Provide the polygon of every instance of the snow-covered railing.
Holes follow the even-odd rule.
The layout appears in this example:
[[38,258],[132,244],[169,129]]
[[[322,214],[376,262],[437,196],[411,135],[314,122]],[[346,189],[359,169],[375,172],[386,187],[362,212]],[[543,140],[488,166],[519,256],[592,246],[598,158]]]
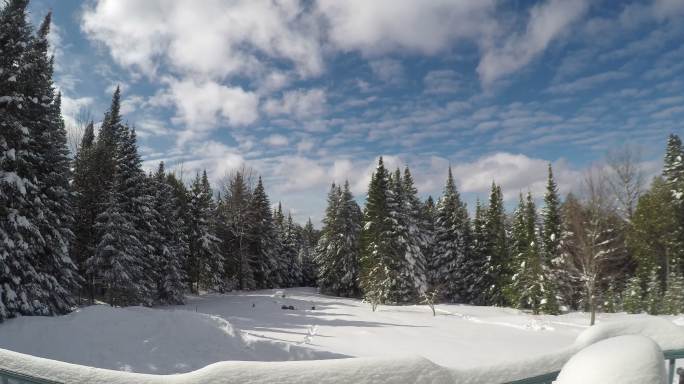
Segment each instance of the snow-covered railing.
[[321,384],[334,383],[358,383],[371,378],[378,383],[397,383],[482,384],[487,383],[534,384],[551,383],[558,375],[561,369],[574,355],[588,347],[607,339],[625,335],[641,335],[650,338],[664,354],[669,366],[670,384],[674,377],[676,360],[684,358],[684,330],[666,319],[646,318],[637,320],[599,324],[588,329],[580,334],[573,345],[563,350],[534,359],[527,359],[494,366],[459,370],[448,369],[421,357],[353,358],[309,361],[269,362],[249,362],[235,361],[215,363],[201,369],[183,374],[165,375],[141,374],[108,370],[56,361],[0,349],[0,384],[66,384],[75,383],[142,384],[247,383],[261,383],[276,382],[280,384],[301,383]]
[[[561,371],[555,371],[536,376],[508,382],[504,384],[552,384],[554,380],[558,377]],[[665,360],[668,364],[668,384],[673,382],[676,368],[676,361],[680,359],[684,359],[684,349],[679,349],[675,350],[669,350],[663,352]]]

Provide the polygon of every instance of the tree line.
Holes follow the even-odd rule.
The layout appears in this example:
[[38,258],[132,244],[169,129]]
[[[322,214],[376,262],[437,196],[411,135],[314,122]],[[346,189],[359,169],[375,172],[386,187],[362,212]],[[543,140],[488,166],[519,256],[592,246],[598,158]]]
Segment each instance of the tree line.
[[585,310],[591,312],[593,324],[597,310],[677,314],[684,309],[684,156],[680,137],[669,135],[662,176],[657,177],[645,189],[637,151],[629,146],[609,153],[607,164],[591,167],[584,175],[579,193],[569,193],[562,202],[550,163],[542,208],[538,210],[532,193],[520,194],[516,209],[509,215],[505,210],[502,188],[493,181],[487,202],[477,201],[472,219],[458,191],[450,168],[441,198],[436,201],[431,197],[420,200],[409,168],[392,172],[386,168],[381,157],[371,179],[363,212],[356,203],[346,182],[342,188],[333,184],[328,195],[328,204],[315,259],[319,268],[319,284],[322,291],[341,296],[361,296],[375,307],[380,304],[449,302],[516,307],[538,313],[558,314],[563,310]]

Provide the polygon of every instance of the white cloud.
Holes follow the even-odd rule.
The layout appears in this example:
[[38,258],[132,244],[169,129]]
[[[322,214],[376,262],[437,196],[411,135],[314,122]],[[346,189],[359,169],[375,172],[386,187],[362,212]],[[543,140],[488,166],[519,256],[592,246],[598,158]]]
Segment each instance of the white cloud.
[[387,58],[370,61],[369,65],[370,65],[372,71],[377,78],[386,83],[393,84],[399,84],[403,82],[405,76],[403,66],[399,60]]
[[326,93],[323,89],[315,88],[317,89],[304,90],[302,89],[285,92],[281,99],[267,99],[263,106],[263,110],[270,116],[289,115],[302,119],[322,114],[325,109],[326,97]]
[[271,134],[262,141],[266,144],[273,147],[279,147],[286,146],[290,143],[287,137],[283,135],[279,134]]
[[530,11],[529,20],[524,33],[511,35],[500,44],[496,44],[496,40],[484,43],[482,56],[477,70],[483,83],[487,85],[502,77],[518,70],[527,64],[546,48],[551,42],[569,29],[571,25],[580,19],[588,9],[588,0],[549,0],[542,4],[535,5]]
[[453,93],[458,91],[460,87],[459,76],[455,71],[449,70],[435,70],[427,73],[423,79],[423,83],[426,93],[435,94]]
[[368,55],[373,56],[393,51],[406,50],[426,54],[433,54],[448,48],[456,41],[473,38],[495,27],[491,15],[496,5],[494,0],[426,0],[422,1],[402,0],[348,0],[344,1],[332,0],[322,0],[317,3],[319,12],[324,16],[330,27],[329,34],[331,42],[342,51],[358,50]]
[[254,93],[246,91],[242,88],[225,86],[212,81],[200,82],[192,80],[179,81],[169,80],[169,100],[176,106],[177,114],[174,120],[183,123],[193,131],[205,131],[213,128],[217,125],[223,123],[233,126],[238,126],[252,123],[258,119],[258,98]]
[[134,0],[100,0],[84,9],[81,27],[89,38],[106,46],[116,61],[121,65],[133,68],[149,76],[155,76],[162,64],[170,65],[176,72],[197,74],[217,79],[236,74],[253,74],[261,68],[260,54],[289,61],[301,75],[319,74],[323,68],[316,23],[301,12],[303,5],[298,1],[258,1],[242,0],[234,1],[206,0],[200,4],[191,0],[169,2],[161,0],[138,1]]
[[[509,200],[517,197],[519,192],[525,193],[529,190],[537,197],[543,196],[546,183],[548,160],[532,158],[522,154],[515,154],[500,152],[482,157],[472,162],[454,165],[452,169],[459,186],[463,192],[479,193],[486,197],[493,181],[502,187],[505,199]],[[565,161],[560,160],[553,164],[555,178],[562,192],[567,192],[578,178],[579,173],[569,168]]]

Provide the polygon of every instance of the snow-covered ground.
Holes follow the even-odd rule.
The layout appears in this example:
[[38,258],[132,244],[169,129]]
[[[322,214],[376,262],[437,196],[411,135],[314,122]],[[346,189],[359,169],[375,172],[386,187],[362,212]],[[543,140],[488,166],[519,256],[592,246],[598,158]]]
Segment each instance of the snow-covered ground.
[[[421,356],[439,365],[462,371],[472,371],[482,367],[522,366],[521,362],[552,356],[566,356],[569,350],[575,352],[577,336],[588,327],[589,314],[575,313],[558,316],[534,316],[514,309],[457,305],[438,305],[435,318],[427,306],[380,306],[378,312],[372,312],[369,305],[357,300],[318,295],[313,288],[211,294],[188,298],[187,305],[156,308],[113,308],[103,305],[84,308],[66,316],[15,318],[0,324],[0,348],[61,361],[103,368],[144,373],[165,374],[189,372],[213,363],[226,360],[269,361],[335,359],[349,357],[374,357],[394,359]],[[648,318],[644,315],[602,314],[597,318],[601,324]],[[665,317],[672,324],[684,324],[683,317]],[[581,339],[596,341],[597,336],[588,332]],[[281,309],[282,305],[293,306],[294,310]]]

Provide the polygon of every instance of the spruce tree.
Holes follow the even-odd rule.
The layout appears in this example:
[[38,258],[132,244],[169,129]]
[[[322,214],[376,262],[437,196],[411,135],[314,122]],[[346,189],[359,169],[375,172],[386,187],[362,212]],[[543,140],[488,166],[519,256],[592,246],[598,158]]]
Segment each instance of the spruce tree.
[[487,277],[486,285],[488,288],[487,299],[487,303],[491,305],[505,306],[510,304],[506,292],[512,274],[511,269],[512,265],[510,260],[506,225],[506,217],[501,188],[493,182],[492,184],[488,207],[485,218],[485,228],[487,252],[486,258],[488,261],[486,278]]
[[432,281],[443,287],[443,297],[450,302],[455,302],[467,300],[466,293],[463,282],[462,272],[459,268],[470,255],[470,226],[466,206],[461,200],[452,175],[451,168],[449,167],[448,176],[443,195],[437,205],[437,214],[435,234],[435,247],[430,268],[433,274]]
[[212,190],[205,170],[201,175],[197,174],[191,185],[189,206],[190,216],[189,257],[192,264],[190,271],[192,276],[190,280],[196,293],[201,289],[220,291],[224,291],[224,264],[223,257],[220,251],[220,239],[216,236],[215,209]]
[[299,256],[302,267],[302,286],[316,286],[316,281],[318,272],[315,261],[315,249],[318,238],[318,233],[313,226],[311,219],[310,217],[301,232],[301,241],[299,251]]
[[476,204],[475,216],[473,220],[473,238],[472,261],[474,265],[473,271],[480,271],[477,273],[473,273],[469,283],[471,288],[470,296],[472,304],[481,305],[485,305],[488,299],[487,295],[489,286],[489,280],[487,275],[489,266],[489,254],[490,248],[488,240],[486,224],[486,214],[487,208],[483,207],[478,197]]
[[246,289],[252,289],[275,288],[277,282],[275,273],[275,269],[278,265],[276,252],[278,248],[278,241],[276,234],[273,217],[268,197],[265,191],[261,177],[259,177],[257,184],[252,195],[249,210],[250,232],[250,243],[248,249],[251,270],[253,274],[254,286],[247,286]]
[[34,267],[37,257],[36,247],[42,245],[44,241],[38,228],[38,224],[32,221],[31,206],[40,193],[39,188],[34,182],[35,176],[32,166],[35,154],[28,122],[32,117],[26,113],[29,100],[25,92],[25,81],[28,68],[27,49],[31,42],[31,28],[27,21],[27,0],[12,0],[4,4],[0,11],[0,84],[0,244],[4,244],[0,249],[0,320],[20,314],[26,315],[41,314],[43,306],[32,297],[32,291],[38,289],[41,279],[40,273]]
[[661,282],[659,276],[658,269],[654,268],[650,273],[649,278],[646,289],[645,308],[648,313],[652,315],[656,315],[660,314],[661,310],[662,298],[663,292],[661,286]]
[[644,310],[643,291],[641,282],[638,276],[632,276],[627,282],[623,295],[623,308],[626,312],[634,314],[640,313]]
[[426,264],[426,257],[424,252],[428,245],[427,230],[426,228],[427,224],[423,215],[423,206],[418,196],[418,192],[414,184],[413,178],[408,167],[406,167],[403,174],[402,187],[404,217],[407,237],[407,243],[405,249],[405,256],[414,289],[414,301],[427,291]]
[[354,297],[359,295],[359,258],[361,226],[361,212],[350,190],[348,182],[345,182],[344,189],[333,184],[328,195],[328,203],[321,233],[315,251],[315,259],[318,270],[318,282],[322,292],[347,297]]
[[154,211],[157,215],[155,222],[156,226],[154,233],[153,243],[156,265],[156,301],[161,303],[174,304],[182,304],[184,300],[184,294],[186,289],[185,282],[187,278],[183,267],[188,250],[187,240],[183,231],[184,222],[171,185],[167,181],[167,176],[162,161],[152,179],[155,192],[155,198]]
[[681,266],[684,261],[684,151],[681,140],[677,135],[671,134],[668,139],[664,160],[663,175],[666,184],[670,192],[670,208],[674,217],[675,225],[671,236],[668,242],[668,250],[669,256],[677,260]]
[[225,259],[225,275],[231,281],[230,285],[240,289],[252,288],[255,286],[252,270],[252,263],[248,249],[250,241],[250,208],[251,192],[242,172],[236,172],[230,181],[218,208],[220,224],[219,233],[222,240]]
[[676,260],[672,259],[667,280],[667,287],[663,296],[662,313],[667,314],[676,315],[682,313],[684,310],[684,279],[680,273],[680,269]]
[[367,200],[363,217],[363,227],[361,239],[361,253],[360,262],[361,270],[360,283],[365,299],[371,303],[373,310],[380,304],[384,303],[391,299],[391,290],[397,279],[393,265],[396,258],[396,250],[391,247],[395,245],[394,241],[392,217],[390,215],[390,203],[388,199],[390,188],[390,176],[385,167],[381,156],[377,167],[371,178],[368,190]]

